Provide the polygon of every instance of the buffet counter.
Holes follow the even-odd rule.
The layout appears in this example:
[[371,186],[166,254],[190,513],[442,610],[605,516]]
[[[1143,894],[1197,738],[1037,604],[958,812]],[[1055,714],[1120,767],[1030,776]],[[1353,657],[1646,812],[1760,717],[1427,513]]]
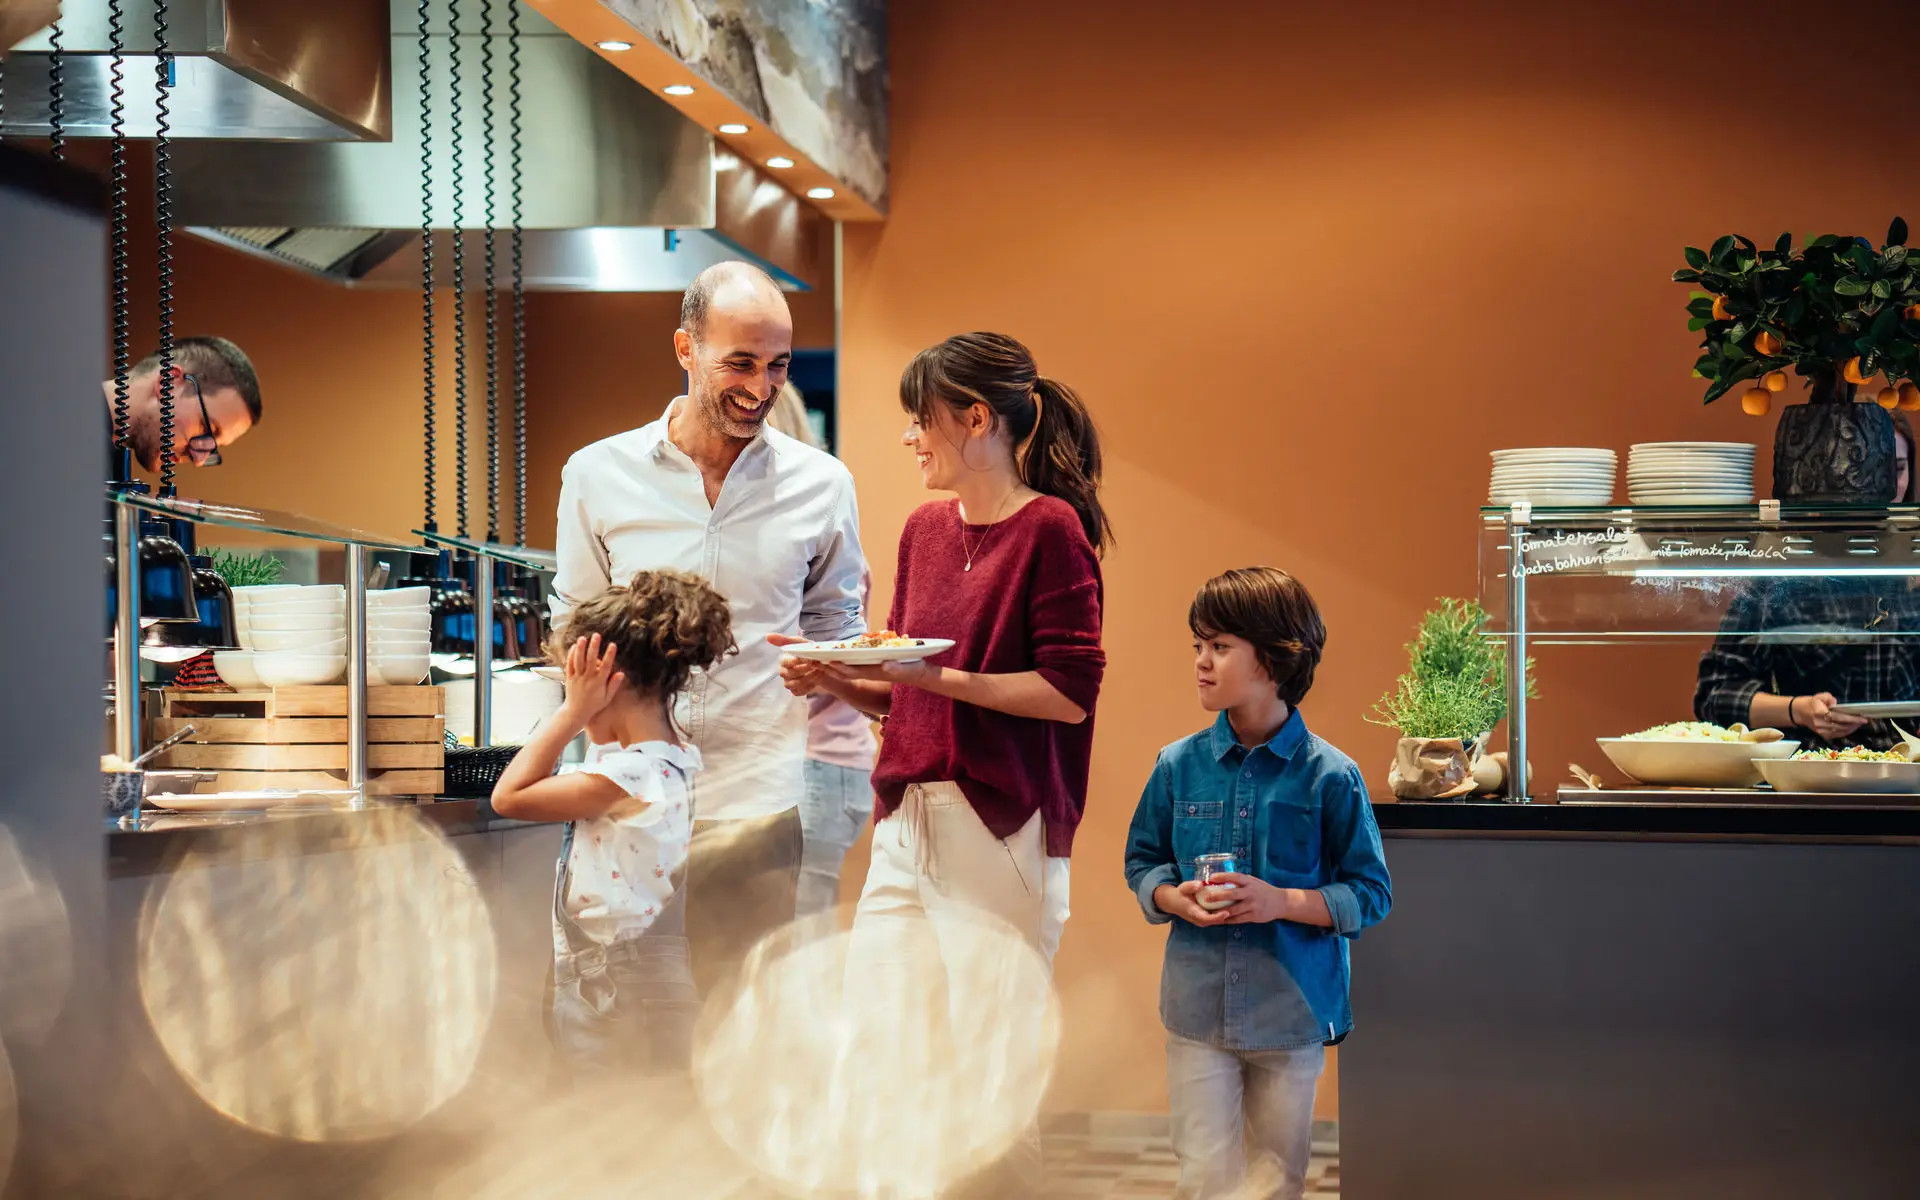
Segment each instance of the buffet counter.
[[1352,945],[1355,1034],[1341,1046],[1342,1193],[1369,1200],[1461,1195],[1484,1197],[1788,1197],[1905,1195],[1920,1172],[1914,1083],[1920,1067],[1920,811],[1855,797],[1852,805],[1786,806],[1760,792],[1734,804],[1693,793],[1577,793],[1558,804],[1384,802],[1375,807],[1393,879],[1393,914]]

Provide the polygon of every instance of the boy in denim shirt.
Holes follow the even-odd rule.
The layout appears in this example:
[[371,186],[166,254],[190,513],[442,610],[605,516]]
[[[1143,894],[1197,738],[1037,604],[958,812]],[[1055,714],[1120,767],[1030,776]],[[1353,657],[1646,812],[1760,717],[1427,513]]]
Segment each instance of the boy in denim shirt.
[[[1326,639],[1322,618],[1306,589],[1280,569],[1260,567],[1231,571],[1206,583],[1190,608],[1201,707],[1219,715],[1212,727],[1167,747],[1159,757],[1132,822],[1126,857],[1127,880],[1152,923],[1173,923],[1162,968],[1161,1015],[1167,1029],[1173,1144],[1180,1163],[1179,1198],[1192,1200],[1226,1196],[1242,1185],[1250,1148],[1281,1181],[1273,1195],[1295,1200],[1302,1195],[1310,1148],[1314,1093],[1326,1050],[1350,1032],[1348,940],[1387,915],[1392,897],[1380,839],[1360,772],[1348,756],[1309,733],[1296,707],[1308,693]],[[1233,853],[1239,873],[1217,875],[1205,890],[1194,877],[1198,855]]]

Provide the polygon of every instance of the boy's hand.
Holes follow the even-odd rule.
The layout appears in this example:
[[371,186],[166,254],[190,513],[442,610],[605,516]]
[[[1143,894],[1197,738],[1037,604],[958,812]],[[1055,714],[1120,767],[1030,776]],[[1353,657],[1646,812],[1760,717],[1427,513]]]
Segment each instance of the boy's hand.
[[1178,885],[1164,884],[1156,888],[1153,894],[1155,904],[1162,912],[1201,927],[1219,925],[1226,921],[1228,910],[1208,910],[1200,905],[1197,898],[1200,887],[1199,882],[1190,880]]
[[1234,924],[1271,922],[1283,919],[1288,911],[1287,890],[1276,887],[1256,877],[1237,873],[1220,873],[1213,876],[1213,882],[1220,884],[1231,884],[1237,889],[1235,902],[1223,911],[1226,923]]

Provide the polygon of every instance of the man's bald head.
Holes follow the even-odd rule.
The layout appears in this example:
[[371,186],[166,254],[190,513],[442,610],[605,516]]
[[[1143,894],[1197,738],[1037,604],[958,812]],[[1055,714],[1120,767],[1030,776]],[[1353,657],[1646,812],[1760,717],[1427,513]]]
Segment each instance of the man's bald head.
[[716,264],[702,271],[683,294],[680,327],[697,341],[704,339],[709,316],[714,310],[748,312],[773,307],[786,314],[787,304],[776,283],[767,273],[745,262],[732,260]]
[[689,397],[700,420],[722,440],[738,444],[756,437],[785,378],[792,358],[792,317],[783,295],[767,273],[740,261],[719,263],[700,273],[684,295],[681,326],[674,334],[676,355],[689,380]]

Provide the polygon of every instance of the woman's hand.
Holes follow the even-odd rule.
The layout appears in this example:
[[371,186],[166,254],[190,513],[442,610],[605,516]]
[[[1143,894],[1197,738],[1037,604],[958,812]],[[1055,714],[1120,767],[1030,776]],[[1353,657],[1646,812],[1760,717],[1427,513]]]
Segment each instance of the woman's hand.
[[625,675],[616,668],[616,649],[610,643],[603,647],[600,635],[595,634],[588,638],[578,639],[568,651],[565,667],[565,698],[561,707],[571,720],[582,727],[615,699],[625,684]]
[[851,682],[865,682],[924,687],[937,671],[926,659],[911,661],[898,661],[870,666],[854,666],[846,664],[832,664],[828,669],[837,678]]
[[[822,689],[827,675],[826,664],[784,655],[779,662],[779,673],[783,684],[793,696],[807,698]],[[771,633],[766,640],[776,647],[806,644],[806,639]]]
[[1851,735],[1868,723],[1866,718],[1834,711],[1837,701],[1832,693],[1824,693],[1795,697],[1789,701],[1789,719],[1797,726],[1809,729],[1822,738],[1831,741],[1838,741]]

